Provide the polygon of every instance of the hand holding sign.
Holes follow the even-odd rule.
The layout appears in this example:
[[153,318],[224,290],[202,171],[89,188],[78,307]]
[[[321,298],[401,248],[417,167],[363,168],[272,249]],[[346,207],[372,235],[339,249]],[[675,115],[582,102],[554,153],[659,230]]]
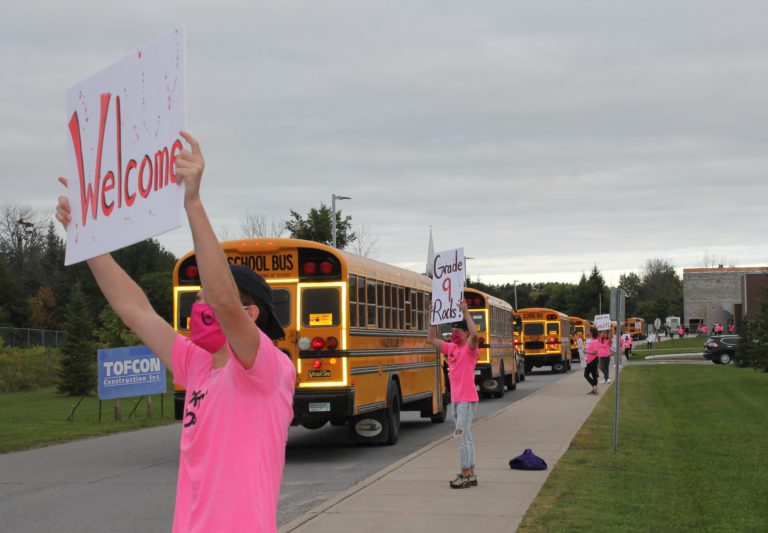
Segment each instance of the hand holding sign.
[[198,199],[200,186],[205,164],[198,141],[187,132],[181,130],[180,134],[190,145],[191,151],[185,150],[181,151],[176,160],[176,182],[185,184],[185,202]]

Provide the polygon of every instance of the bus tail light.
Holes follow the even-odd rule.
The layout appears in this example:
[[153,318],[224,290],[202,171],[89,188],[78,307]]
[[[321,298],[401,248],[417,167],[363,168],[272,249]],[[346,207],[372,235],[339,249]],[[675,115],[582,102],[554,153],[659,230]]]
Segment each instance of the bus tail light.
[[184,270],[184,276],[190,279],[193,280],[198,278],[199,272],[198,267],[195,265],[188,265]]
[[326,339],[326,347],[330,350],[334,350],[339,347],[338,346],[338,340],[336,337],[330,336]]
[[554,337],[550,337],[547,342],[550,344],[555,344],[559,343],[559,339],[553,336]]
[[313,261],[307,261],[302,264],[302,270],[303,274],[308,275],[314,275],[317,273],[318,267],[317,263]]
[[317,359],[316,358],[313,362],[313,368],[316,369],[320,369],[322,365],[321,361]]
[[333,263],[329,260],[325,260],[320,263],[319,267],[320,271],[323,275],[328,275],[333,273],[334,267]]
[[516,346],[520,344],[521,342],[520,338],[518,337],[514,337],[513,342]]
[[314,350],[322,350],[326,345],[326,341],[324,338],[317,336],[319,337],[314,337],[311,342],[311,348]]

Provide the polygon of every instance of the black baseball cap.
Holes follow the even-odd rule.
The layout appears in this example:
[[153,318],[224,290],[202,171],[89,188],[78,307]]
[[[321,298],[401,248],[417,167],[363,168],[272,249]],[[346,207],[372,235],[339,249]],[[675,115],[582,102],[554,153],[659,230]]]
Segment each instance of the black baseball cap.
[[460,320],[462,321],[455,322],[451,324],[451,328],[456,328],[464,330],[464,331],[468,331],[468,326],[466,320]]
[[271,289],[262,276],[246,266],[240,265],[230,264],[230,269],[235,282],[239,291],[250,296],[260,304],[260,315],[257,321],[257,325],[270,339],[275,340],[280,339],[285,337],[285,333],[278,320],[276,314],[274,307]]

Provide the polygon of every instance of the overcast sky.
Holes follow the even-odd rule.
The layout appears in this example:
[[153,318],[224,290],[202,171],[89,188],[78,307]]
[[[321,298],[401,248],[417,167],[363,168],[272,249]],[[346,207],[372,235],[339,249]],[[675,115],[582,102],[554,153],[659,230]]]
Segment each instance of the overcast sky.
[[[666,258],[678,268],[700,266],[705,250],[738,266],[767,265],[768,131],[768,3],[762,0],[476,2],[456,1],[247,1],[125,2],[51,1],[5,3],[0,21],[0,201],[27,204],[51,213],[60,190],[55,177],[65,172],[67,143],[65,90],[179,24],[187,25],[188,128],[201,142],[207,164],[202,198],[219,233],[235,239],[247,211],[286,220],[291,209],[304,213],[339,194],[353,197],[336,205],[378,239],[373,257],[419,271],[424,269],[430,224],[437,250],[464,246],[470,275],[492,283],[519,281],[576,281],[596,263],[609,282],[617,282],[619,273],[640,270],[648,257]],[[192,249],[187,226],[159,238],[177,256]]]

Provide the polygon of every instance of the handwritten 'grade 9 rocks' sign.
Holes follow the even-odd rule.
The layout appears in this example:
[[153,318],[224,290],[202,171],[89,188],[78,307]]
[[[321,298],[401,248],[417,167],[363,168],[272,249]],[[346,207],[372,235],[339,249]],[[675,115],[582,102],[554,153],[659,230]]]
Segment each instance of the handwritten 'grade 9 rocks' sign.
[[432,266],[432,278],[433,282],[432,295],[432,315],[430,320],[432,325],[454,322],[462,319],[462,314],[460,308],[464,286],[466,270],[465,266],[464,247],[440,252],[435,254]]
[[186,129],[185,58],[185,27],[179,27],[155,40],[105,69],[70,88],[67,93],[67,169],[69,184],[67,192],[72,210],[72,223],[68,226],[65,264],[69,265],[155,236],[180,226],[183,201],[183,188],[176,185],[174,169],[175,159],[183,148],[179,131]]
[[105,400],[162,393],[166,392],[166,369],[158,357],[146,346],[98,349],[98,396],[100,400]]

